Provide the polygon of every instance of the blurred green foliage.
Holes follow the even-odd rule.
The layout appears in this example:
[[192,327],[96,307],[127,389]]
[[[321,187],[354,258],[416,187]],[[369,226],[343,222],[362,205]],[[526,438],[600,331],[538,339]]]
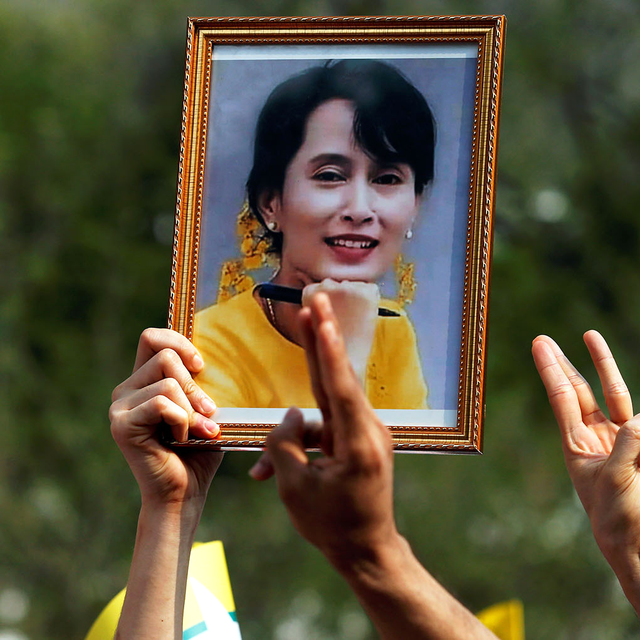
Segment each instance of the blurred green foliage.
[[[639,389],[640,301],[640,6],[634,0],[542,0],[538,3],[389,0],[190,1],[164,0],[0,0],[0,632],[12,629],[27,638],[81,638],[105,603],[126,581],[139,504],[135,483],[109,435],[107,415],[111,389],[128,375],[141,329],[165,324],[169,279],[171,224],[175,195],[187,15],[508,14],[508,28],[501,129],[498,195],[492,283],[485,450],[483,457],[396,456],[397,511],[399,524],[425,565],[474,611],[512,596],[524,600],[528,638],[616,639],[638,637],[638,622],[596,547],[564,469],[557,432],[529,356],[531,338],[543,331],[556,337],[585,374],[594,375],[579,337],[586,328],[597,327],[609,338],[631,390]],[[296,536],[272,486],[254,484],[245,474],[255,455],[228,454],[212,490],[198,538],[224,540],[244,638],[373,638],[373,632],[347,588],[315,551]]]

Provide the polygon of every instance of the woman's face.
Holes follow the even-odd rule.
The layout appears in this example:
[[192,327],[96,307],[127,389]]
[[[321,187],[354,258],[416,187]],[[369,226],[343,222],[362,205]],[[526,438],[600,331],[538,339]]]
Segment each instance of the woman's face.
[[275,221],[283,235],[281,266],[278,281],[291,286],[301,286],[327,278],[375,282],[390,268],[401,249],[402,242],[419,209],[420,197],[416,195],[413,171],[406,163],[383,164],[368,155],[355,142],[353,136],[354,107],[348,100],[334,99],[320,105],[308,118],[303,143],[287,168],[282,193],[265,196],[261,204],[264,218],[268,222]]

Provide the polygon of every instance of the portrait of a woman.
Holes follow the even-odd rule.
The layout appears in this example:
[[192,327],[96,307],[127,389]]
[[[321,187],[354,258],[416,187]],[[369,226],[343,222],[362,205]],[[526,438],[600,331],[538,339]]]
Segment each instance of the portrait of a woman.
[[[302,303],[313,291],[326,290],[338,315],[353,365],[375,409],[428,409],[428,387],[422,370],[415,332],[407,315],[395,302],[380,298],[378,283],[393,267],[405,243],[411,237],[434,174],[435,122],[426,98],[392,65],[374,60],[340,60],[311,67],[283,81],[271,92],[259,115],[254,138],[253,164],[246,185],[248,207],[278,264],[271,283],[302,291]],[[193,339],[207,366],[197,381],[221,407],[315,407],[303,349],[297,334],[296,317],[299,305],[263,296],[253,287],[225,301],[207,306],[196,313]],[[379,315],[380,308],[396,312],[392,315]]]

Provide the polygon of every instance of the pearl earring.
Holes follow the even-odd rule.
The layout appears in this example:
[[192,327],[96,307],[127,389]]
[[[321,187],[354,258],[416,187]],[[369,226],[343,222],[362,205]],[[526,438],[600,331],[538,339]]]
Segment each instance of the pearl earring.
[[413,231],[409,228],[405,233],[405,237],[408,241],[409,240],[413,237]]
[[274,232],[276,232],[278,229],[278,223],[275,221],[269,221],[266,225],[269,231]]

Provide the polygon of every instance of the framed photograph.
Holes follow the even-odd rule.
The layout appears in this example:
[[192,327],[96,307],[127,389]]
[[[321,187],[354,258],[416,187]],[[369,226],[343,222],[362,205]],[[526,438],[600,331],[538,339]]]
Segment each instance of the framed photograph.
[[375,409],[392,433],[397,451],[479,453],[482,449],[487,322],[499,112],[505,17],[430,17],[272,18],[194,18],[188,22],[184,99],[168,326],[189,337],[202,353],[206,367],[196,380],[219,406],[213,417],[222,426],[219,440],[190,440],[184,446],[223,449],[260,449],[289,406],[298,405],[310,419],[318,418],[302,348],[298,345],[295,320],[298,310],[312,290],[326,290],[333,301],[353,364]]

